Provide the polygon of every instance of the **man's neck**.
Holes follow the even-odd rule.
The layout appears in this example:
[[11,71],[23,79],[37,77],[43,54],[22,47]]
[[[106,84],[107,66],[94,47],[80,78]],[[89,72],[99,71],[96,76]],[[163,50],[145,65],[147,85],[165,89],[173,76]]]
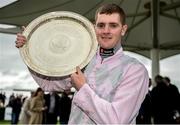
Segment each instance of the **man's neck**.
[[101,57],[104,59],[105,58],[112,56],[121,48],[121,44],[119,42],[114,48],[106,49],[105,49],[101,47],[100,48],[99,52]]

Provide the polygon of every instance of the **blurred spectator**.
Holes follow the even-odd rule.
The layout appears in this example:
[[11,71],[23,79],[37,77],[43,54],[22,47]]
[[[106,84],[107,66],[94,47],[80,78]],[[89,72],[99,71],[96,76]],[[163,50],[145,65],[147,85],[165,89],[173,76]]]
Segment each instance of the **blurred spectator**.
[[21,110],[22,104],[21,99],[22,95],[17,95],[17,97],[11,98],[10,103],[9,101],[9,106],[12,107],[12,111],[11,124],[17,124],[19,119],[19,117]]
[[168,102],[169,106],[168,104],[169,110],[169,114],[172,119],[172,124],[178,123],[177,122],[177,121],[180,117],[180,95],[178,89],[175,85],[171,84],[170,78],[168,77],[164,77],[164,79],[163,79],[165,84],[166,84],[169,90],[168,92],[169,104]]
[[31,92],[31,96],[28,98],[26,98],[23,104],[23,105],[20,115],[20,119],[19,124],[28,124],[31,116],[30,107],[30,103],[32,99],[33,95],[34,97],[34,92]]
[[4,92],[3,94],[1,91],[0,95],[0,99],[2,103],[2,104],[4,108],[6,96]]
[[44,91],[40,88],[39,87],[36,91],[34,96],[31,101],[30,106],[31,115],[30,119],[29,124],[42,124],[43,116],[43,110],[44,112],[47,108],[48,107],[44,107],[45,103],[44,96]]
[[154,124],[173,124],[175,123],[173,118],[172,111],[173,113],[172,106],[173,108],[175,104],[176,105],[177,102],[174,102],[174,97],[171,91],[167,85],[168,84],[164,82],[164,78],[162,76],[158,75],[155,77],[155,81],[157,85],[157,86],[153,88],[151,93],[153,110],[152,110],[153,112]]
[[12,93],[9,98],[8,106],[10,106],[10,104],[15,98],[15,97],[14,93]]
[[57,124],[57,119],[59,112],[59,103],[60,99],[59,95],[55,92],[50,92],[49,94],[45,94],[44,99],[45,97],[45,101],[47,108],[45,118],[45,124]]
[[[152,124],[151,120],[152,114],[152,103],[151,99],[150,90],[149,90],[143,102],[139,111],[139,113],[136,119],[136,123],[139,124]],[[150,88],[152,84],[151,79],[149,79],[149,88]]]
[[3,108],[4,106],[3,102],[0,98],[0,108]]
[[60,101],[60,124],[67,124],[69,119],[71,107],[71,101],[72,101],[70,97],[69,98],[69,94],[72,92],[69,90],[65,90],[62,94]]

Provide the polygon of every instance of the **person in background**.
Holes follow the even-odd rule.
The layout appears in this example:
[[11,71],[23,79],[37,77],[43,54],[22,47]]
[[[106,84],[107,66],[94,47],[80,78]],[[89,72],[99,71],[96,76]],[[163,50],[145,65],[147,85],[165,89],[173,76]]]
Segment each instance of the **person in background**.
[[71,101],[72,101],[70,97],[69,96],[71,92],[70,90],[65,90],[62,94],[62,95],[60,99],[60,124],[68,124],[70,114],[71,106]]
[[[68,123],[71,124],[135,124],[137,115],[141,105],[148,91],[148,87],[149,79],[148,73],[144,65],[134,58],[128,56],[123,53],[122,42],[122,38],[125,34],[128,26],[126,24],[125,18],[126,16],[122,8],[115,4],[106,4],[101,6],[96,12],[95,17],[95,23],[94,25],[97,38],[99,45],[97,52],[85,69],[83,73],[77,65],[76,72],[68,76],[63,77],[54,79],[53,77],[50,77],[39,74],[29,69],[35,81],[46,91],[63,91],[74,87],[76,91],[73,98],[70,117]],[[17,48],[22,47],[27,41],[25,37],[21,33],[17,34],[16,45]]]
[[35,93],[34,93],[32,90],[31,95],[28,99],[27,97],[24,102],[21,110],[20,116],[19,120],[20,118],[19,123],[20,124],[28,124],[31,116],[30,105],[30,104]]
[[2,105],[4,108],[5,104],[6,96],[5,91],[3,94],[1,91],[0,96],[0,100],[1,100],[3,104]]
[[12,112],[11,117],[12,115],[11,120],[11,124],[17,124],[19,120],[19,116],[21,111],[22,104],[22,100],[21,102],[22,95],[17,95],[14,99],[13,97],[9,104],[10,107],[12,107]]
[[49,94],[45,94],[44,96],[45,100],[45,105],[47,106],[47,110],[45,112],[45,124],[52,124],[50,125],[54,124],[57,124],[57,118],[59,114],[59,104],[60,98],[58,94],[56,93],[58,92],[50,92]]
[[33,98],[31,99],[30,106],[31,118],[30,116],[29,124],[42,124],[43,116],[43,111],[44,111],[48,108],[46,107],[45,107],[44,92],[41,88],[37,88],[36,92],[35,93]]
[[8,106],[10,106],[12,102],[15,98],[15,94],[13,93],[12,93],[9,98]]
[[169,91],[168,92],[167,98],[169,98],[168,104],[169,110],[169,114],[171,121],[172,124],[179,124],[180,122],[180,94],[178,89],[175,85],[171,83],[171,81],[169,77],[164,77],[163,80],[164,82],[167,86]]
[[153,123],[156,124],[171,124],[172,121],[170,117],[169,116],[169,103],[171,103],[169,99],[169,90],[167,86],[165,84],[163,80],[163,77],[161,75],[157,75],[155,78],[156,86],[152,89],[151,93],[152,105],[152,111]]
[[[141,109],[140,107],[139,113],[136,119],[136,123],[139,124],[152,124],[152,119],[151,121],[152,117],[152,106],[151,93],[150,95],[151,91],[149,90],[142,104],[141,105]],[[149,77],[149,89],[151,87],[152,83],[151,79]]]

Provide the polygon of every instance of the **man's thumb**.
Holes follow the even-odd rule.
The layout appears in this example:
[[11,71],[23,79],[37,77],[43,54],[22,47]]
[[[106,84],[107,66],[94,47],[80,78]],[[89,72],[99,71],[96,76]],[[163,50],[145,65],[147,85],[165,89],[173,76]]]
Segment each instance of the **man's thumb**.
[[82,72],[79,66],[78,67],[77,65],[76,70],[78,74],[82,74]]

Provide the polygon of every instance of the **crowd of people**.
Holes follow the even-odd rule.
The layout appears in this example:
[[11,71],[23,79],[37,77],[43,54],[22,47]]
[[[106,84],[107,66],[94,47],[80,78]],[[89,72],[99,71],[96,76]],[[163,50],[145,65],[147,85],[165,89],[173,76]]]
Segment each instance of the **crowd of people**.
[[[13,93],[9,98],[9,102],[7,106],[13,107],[12,108],[12,112],[11,123],[14,124],[18,124],[16,123],[23,124],[57,124],[58,122],[58,117],[60,118],[59,123],[63,124],[67,124],[68,123],[71,106],[71,103],[72,97],[69,96],[72,95],[71,91],[69,90],[64,91],[63,93],[51,92],[44,94],[44,91],[40,88],[39,87],[36,91],[32,91],[30,97],[25,96],[21,95],[16,95]],[[160,75],[156,75],[155,80],[156,86],[152,88],[152,81],[153,80],[149,79],[149,91],[144,100],[139,111],[139,113],[136,119],[136,123],[139,124],[179,124],[180,122],[180,96],[178,88],[173,84],[172,85],[171,81],[169,77],[163,77]],[[2,103],[1,105],[5,104],[6,97],[5,93],[0,92],[0,99]]]
[[22,94],[18,95],[16,95],[13,93],[9,98],[9,102],[7,105],[7,107],[11,107],[12,108],[11,119],[11,124],[55,124],[59,123],[62,124],[66,124],[68,123],[71,106],[71,102],[73,94],[74,93],[69,90],[67,90],[65,91],[60,93],[58,92],[53,92],[45,93],[41,88],[37,88],[37,90],[36,91],[32,91],[30,97],[23,97],[23,95]]
[[[140,109],[139,114],[136,120],[137,123],[140,124],[180,124],[180,96],[178,88],[173,84],[171,82],[169,77],[164,77],[160,75],[155,76],[155,80],[156,86],[151,89],[146,96],[143,103],[142,104]],[[151,79],[149,79],[149,87],[151,87]]]

